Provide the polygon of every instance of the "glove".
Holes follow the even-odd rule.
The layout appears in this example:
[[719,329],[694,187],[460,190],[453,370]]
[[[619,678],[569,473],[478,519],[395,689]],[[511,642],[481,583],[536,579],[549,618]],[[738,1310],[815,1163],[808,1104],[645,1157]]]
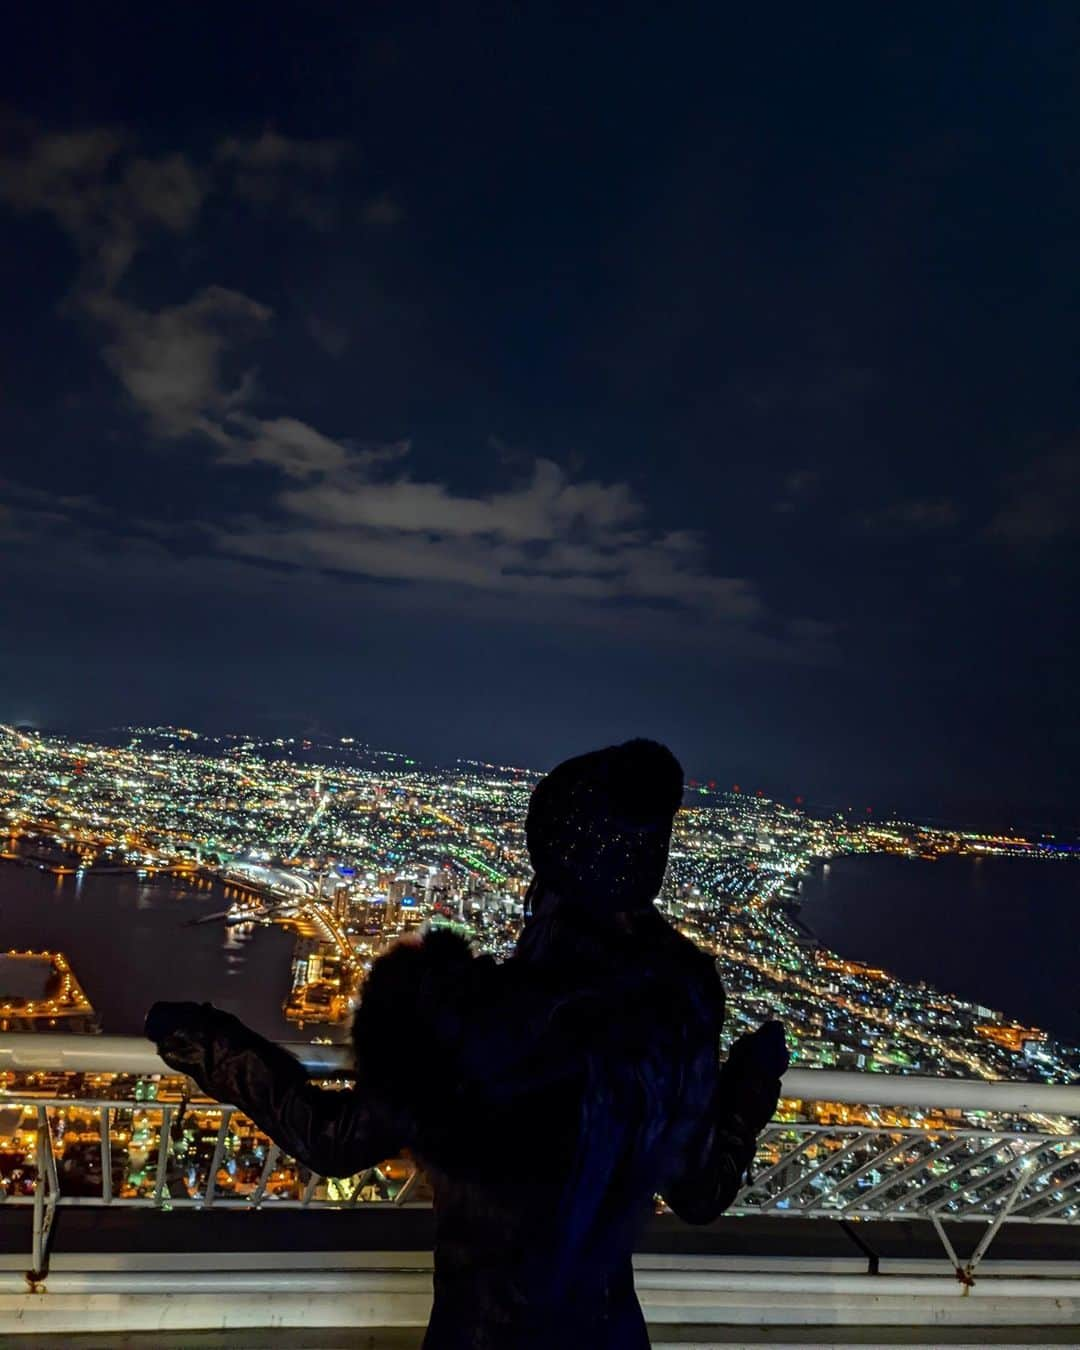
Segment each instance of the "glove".
[[756,1137],[775,1113],[781,1090],[781,1079],[789,1064],[782,1023],[769,1020],[754,1032],[739,1037],[732,1046],[727,1060],[720,1070],[721,1093],[729,1109],[741,1119],[747,1130]]
[[158,1001],[153,1004],[147,1013],[144,1029],[147,1039],[159,1045],[170,1037],[179,1029],[201,1025],[210,1006],[189,1001],[175,1002]]
[[783,1024],[776,1020],[771,1020],[764,1023],[753,1032],[739,1037],[732,1045],[727,1062],[738,1064],[741,1071],[750,1070],[763,1076],[781,1078],[788,1068],[790,1060],[786,1045]]

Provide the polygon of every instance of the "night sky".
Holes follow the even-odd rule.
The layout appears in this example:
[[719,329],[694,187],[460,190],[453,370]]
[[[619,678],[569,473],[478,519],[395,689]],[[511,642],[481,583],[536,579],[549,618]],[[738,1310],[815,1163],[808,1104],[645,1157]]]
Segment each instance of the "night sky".
[[85,730],[148,720],[222,729],[348,734],[427,757],[473,756],[545,767],[565,754],[637,733],[668,739],[691,773],[824,803],[965,820],[1045,820],[1077,828],[1078,696],[1080,9],[1040,3],[977,6],[724,6],[20,5],[4,39],[0,243],[3,294],[0,720]]

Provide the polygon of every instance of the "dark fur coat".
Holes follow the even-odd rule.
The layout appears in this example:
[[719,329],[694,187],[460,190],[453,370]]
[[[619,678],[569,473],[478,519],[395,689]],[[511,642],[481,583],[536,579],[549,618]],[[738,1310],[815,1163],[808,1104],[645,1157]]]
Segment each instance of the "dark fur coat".
[[752,1156],[757,1128],[719,1070],[718,1047],[725,997],[714,963],[652,910],[594,932],[591,919],[551,917],[525,930],[516,955],[502,964],[472,954],[464,941],[445,929],[393,949],[374,964],[355,1018],[356,1086],[338,1093],[310,1085],[296,1059],[208,1004],[154,1005],[147,1027],[165,1059],[212,1095],[240,1107],[288,1152],[322,1175],[351,1175],[407,1148],[421,1161],[434,1187],[437,1222],[434,1306],[426,1346],[433,1350],[607,1349],[648,1345],[629,1264],[634,1239],[657,1191],[685,1220],[708,1223],[731,1202]]

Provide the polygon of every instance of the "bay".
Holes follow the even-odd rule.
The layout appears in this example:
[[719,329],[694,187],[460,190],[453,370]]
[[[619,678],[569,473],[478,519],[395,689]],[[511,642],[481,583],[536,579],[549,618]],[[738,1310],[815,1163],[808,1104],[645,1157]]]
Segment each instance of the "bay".
[[[802,918],[825,944],[847,957],[882,966],[908,981],[922,981],[1042,1027],[1061,1040],[1080,1044],[1080,864],[1001,859],[949,858],[934,862],[876,855],[837,857],[804,880]],[[281,1006],[289,984],[293,936],[277,926],[227,930],[221,921],[194,926],[188,920],[222,911],[229,905],[220,885],[161,877],[146,881],[133,876],[56,876],[36,869],[0,864],[0,948],[63,950],[108,1033],[141,1035],[146,1008],[157,998],[208,1001],[233,1012],[267,1036],[284,1041],[310,1038],[285,1020]],[[341,1029],[318,1029],[339,1039]]]
[[284,1019],[281,1006],[289,986],[293,936],[278,926],[226,928],[222,920],[192,927],[187,921],[228,909],[229,901],[219,884],[164,877],[143,880],[133,875],[88,875],[58,876],[35,868],[0,863],[0,949],[62,950],[99,1017],[105,1034],[142,1035],[145,1012],[155,999],[207,1001],[236,1014],[261,1033],[281,1041],[311,1039],[311,1030],[300,1031]]
[[836,858],[816,870],[803,884],[801,917],[821,941],[847,958],[881,966],[908,981],[922,980],[1025,1023],[1038,1025],[1063,1042],[1080,1045],[1080,862],[958,857],[929,861],[885,855],[852,855]]

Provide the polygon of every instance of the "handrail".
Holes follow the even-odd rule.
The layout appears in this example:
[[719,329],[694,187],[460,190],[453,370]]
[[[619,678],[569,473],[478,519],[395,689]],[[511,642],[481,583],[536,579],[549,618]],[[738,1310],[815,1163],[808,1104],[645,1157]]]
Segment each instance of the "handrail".
[[[853,1071],[791,1068],[783,1078],[783,1096],[788,1099],[870,1105],[949,1109],[1015,1114],[1038,1113],[1080,1117],[1080,1086],[882,1074]],[[0,1071],[118,1073],[136,1076],[176,1075],[143,1038],[108,1035],[25,1033],[0,1033]],[[285,1044],[312,1075],[348,1074],[352,1052],[344,1045]]]
[[[111,1035],[91,1035],[16,1032],[0,1034],[0,1070],[116,1073],[142,1077],[158,1075],[176,1076],[176,1072],[157,1055],[150,1042],[140,1037]],[[347,1046],[295,1043],[282,1046],[295,1055],[312,1074],[349,1073],[350,1051]]]

